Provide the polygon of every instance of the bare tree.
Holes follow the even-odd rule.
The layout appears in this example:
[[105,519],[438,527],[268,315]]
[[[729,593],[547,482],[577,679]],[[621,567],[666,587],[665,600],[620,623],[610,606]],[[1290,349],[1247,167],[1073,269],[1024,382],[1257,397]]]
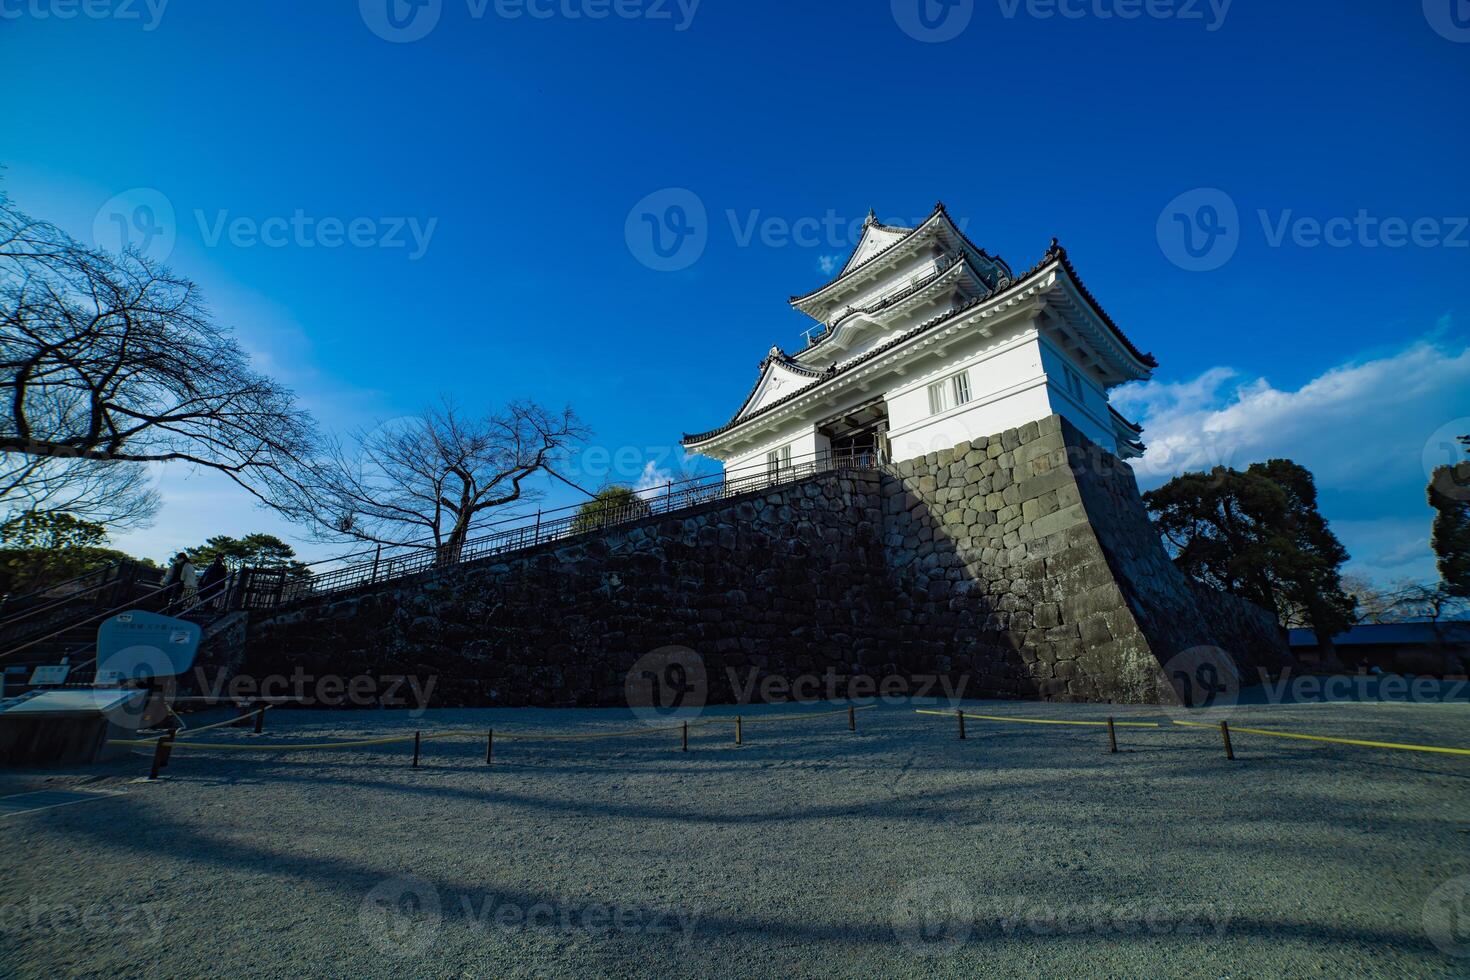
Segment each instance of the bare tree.
[[388,545],[433,548],[442,563],[457,561],[476,518],[514,501],[533,499],[540,494],[524,484],[535,474],[550,470],[566,450],[586,437],[585,430],[571,409],[553,413],[530,401],[518,401],[493,414],[471,418],[447,400],[417,416],[359,434],[352,449],[336,448],[329,465],[319,468],[318,485],[301,497],[294,517],[314,522],[327,536]]
[[[313,451],[314,427],[288,390],[252,369],[246,354],[209,316],[195,284],[132,251],[116,256],[80,244],[54,226],[28,218],[0,194],[0,452],[11,499],[48,501],[71,495],[73,513],[86,512],[104,490],[143,490],[138,471],[128,472],[125,464],[190,463],[220,471],[266,503]],[[133,513],[148,509],[147,493],[134,499]]]
[[17,453],[0,453],[0,511],[7,510],[13,513],[64,513],[114,529],[147,526],[161,503],[144,464],[33,456]]

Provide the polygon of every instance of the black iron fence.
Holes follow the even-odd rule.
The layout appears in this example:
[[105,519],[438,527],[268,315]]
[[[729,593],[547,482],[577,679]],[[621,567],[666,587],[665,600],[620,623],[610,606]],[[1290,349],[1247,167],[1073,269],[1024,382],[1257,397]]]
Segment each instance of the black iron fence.
[[237,602],[246,608],[269,608],[310,597],[356,589],[433,570],[513,553],[651,517],[673,514],[709,503],[758,492],[836,470],[877,468],[881,460],[873,451],[823,453],[768,462],[695,479],[668,483],[664,487],[640,492],[623,503],[593,502],[513,518],[487,525],[488,533],[471,538],[456,550],[426,542],[376,550],[368,560],[350,561],[364,557],[361,552],[336,561],[333,566],[304,578],[273,570],[246,569]]

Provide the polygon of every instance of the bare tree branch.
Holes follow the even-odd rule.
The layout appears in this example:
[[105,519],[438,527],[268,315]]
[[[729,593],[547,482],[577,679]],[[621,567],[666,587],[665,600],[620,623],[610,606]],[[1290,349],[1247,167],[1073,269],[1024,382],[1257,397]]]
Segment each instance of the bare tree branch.
[[50,224],[30,219],[0,194],[0,479],[0,503],[27,510],[64,501],[71,512],[99,519],[145,520],[158,503],[147,485],[145,464],[187,463],[218,470],[269,505],[299,489],[318,445],[314,425],[289,390],[253,370],[246,355],[228,334],[213,323],[194,283],[132,251],[116,256],[80,244]]
[[325,464],[317,467],[315,484],[297,497],[297,505],[287,515],[315,526],[322,537],[435,550],[443,563],[457,561],[475,520],[513,501],[533,499],[539,494],[526,486],[527,480],[558,462],[563,452],[586,437],[585,429],[570,408],[553,413],[530,401],[514,401],[498,413],[470,418],[447,400],[415,417],[358,434],[351,449],[335,445]]

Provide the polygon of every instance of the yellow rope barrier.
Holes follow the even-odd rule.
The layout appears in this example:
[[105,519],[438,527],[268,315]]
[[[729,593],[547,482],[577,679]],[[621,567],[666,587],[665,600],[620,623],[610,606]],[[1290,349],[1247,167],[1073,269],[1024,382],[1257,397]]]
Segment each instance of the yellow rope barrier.
[[[412,742],[415,736],[410,734],[405,736],[396,736],[369,740],[308,744],[213,743],[181,742],[176,741],[172,744],[171,749],[191,748],[245,751],[286,751],[335,749]],[[127,740],[109,739],[107,744],[127,746],[152,746],[158,741],[157,737],[139,740]]]
[[[804,721],[815,718],[848,713],[850,709],[846,707],[832,711],[825,711],[785,717],[777,716],[742,716],[742,724],[749,725],[755,723],[786,722],[795,722]],[[711,720],[704,724],[727,723],[734,723],[735,717],[731,717]],[[852,705],[852,710],[858,711],[876,707],[876,705]]]
[[[216,728],[237,724],[274,706],[267,704],[261,708],[196,729],[186,729],[176,735],[175,747],[180,744],[185,737],[191,737]],[[170,708],[170,714],[174,714],[174,718],[178,716]]]
[[[1312,735],[1232,726],[1228,729],[1232,734],[1243,733],[1292,739],[1377,748],[1470,756],[1470,749],[1383,742]],[[1185,727],[1211,729],[1217,729],[1218,725],[1174,720],[1173,724]]]
[[[992,721],[1047,725],[1107,727],[1108,721],[1090,721],[1048,720],[986,715],[962,712],[964,718]],[[1156,722],[1136,722],[1114,721],[1114,727],[1147,728],[1157,728],[1161,726]],[[915,709],[916,713],[951,718],[955,716],[955,712]]]
[[[187,748],[214,749],[237,751],[312,751],[414,742],[415,734],[376,739],[312,744],[208,743],[174,740],[172,749]],[[503,733],[497,729],[495,736],[496,741],[547,742],[604,740],[678,731],[684,728],[683,723],[676,725],[579,734],[561,734]],[[485,737],[484,731],[475,730],[421,734],[420,742],[461,738],[478,740]],[[798,717],[771,717],[758,719],[762,721],[803,721],[811,718],[848,713],[847,707],[835,711],[804,714]],[[126,746],[151,746],[157,743],[157,737],[137,740],[110,739],[107,744]],[[688,728],[693,729],[734,722],[733,717],[690,722]],[[239,722],[238,717],[190,732],[196,735],[212,728]],[[860,711],[876,705],[868,705],[855,708]]]

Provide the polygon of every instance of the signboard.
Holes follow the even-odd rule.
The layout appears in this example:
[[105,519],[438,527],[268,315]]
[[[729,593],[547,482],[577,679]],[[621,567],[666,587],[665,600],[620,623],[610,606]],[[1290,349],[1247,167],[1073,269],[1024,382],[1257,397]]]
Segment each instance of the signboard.
[[70,667],[66,665],[57,665],[53,666],[40,666],[35,668],[29,682],[30,686],[56,686],[64,683],[70,671]]
[[119,614],[104,621],[99,628],[97,644],[97,672],[99,677],[104,675],[134,680],[171,677],[184,673],[192,666],[201,638],[201,629],[196,623],[139,610]]

